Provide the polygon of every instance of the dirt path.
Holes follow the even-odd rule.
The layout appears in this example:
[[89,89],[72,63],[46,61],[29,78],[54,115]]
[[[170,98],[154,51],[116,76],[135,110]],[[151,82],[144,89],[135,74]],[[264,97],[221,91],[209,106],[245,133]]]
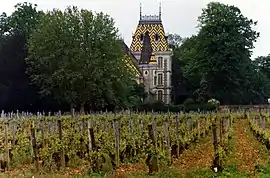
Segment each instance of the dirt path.
[[264,148],[262,145],[257,145],[260,143],[256,143],[256,139],[252,134],[248,125],[247,120],[240,120],[240,119],[236,121],[236,151],[237,167],[239,171],[249,173],[254,173],[255,171],[255,166],[258,164],[263,164],[264,161],[261,158],[260,152],[262,152]]
[[206,138],[199,143],[193,146],[195,147],[191,148],[188,148],[190,149],[186,150],[181,154],[179,159],[175,161],[174,166],[176,168],[183,174],[187,172],[197,170],[201,168],[208,168],[210,169],[211,164],[212,166],[213,156],[213,150],[212,137],[210,136]]

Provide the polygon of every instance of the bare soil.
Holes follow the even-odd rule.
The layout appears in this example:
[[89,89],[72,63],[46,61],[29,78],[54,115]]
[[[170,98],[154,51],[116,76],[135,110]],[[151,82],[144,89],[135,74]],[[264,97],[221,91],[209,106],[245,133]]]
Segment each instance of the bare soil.
[[194,171],[203,168],[209,168],[209,170],[211,166],[213,161],[213,156],[214,150],[211,136],[210,136],[206,138],[199,143],[193,146],[193,148],[188,149],[183,152],[180,156],[179,159],[175,160],[175,163],[172,165],[176,168],[183,174],[190,171]]

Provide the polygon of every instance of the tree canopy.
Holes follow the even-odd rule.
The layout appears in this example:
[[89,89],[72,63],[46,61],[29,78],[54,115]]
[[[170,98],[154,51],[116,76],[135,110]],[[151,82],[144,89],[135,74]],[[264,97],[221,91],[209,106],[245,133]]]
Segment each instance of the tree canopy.
[[[26,110],[30,109],[30,108],[34,110],[40,107],[45,108],[40,99],[36,87],[30,84],[29,77],[25,74],[26,66],[25,62],[25,58],[28,54],[27,45],[27,41],[30,34],[37,24],[38,20],[41,16],[42,12],[36,10],[36,6],[29,3],[20,3],[15,6],[15,10],[9,17],[4,12],[0,17],[0,84],[0,108],[7,110]],[[47,101],[47,98],[42,101]],[[50,103],[51,107],[54,104]]]
[[58,100],[62,99],[66,102],[74,106],[79,104],[82,111],[86,103],[93,107],[103,107],[109,105],[125,106],[128,93],[128,86],[130,83],[130,76],[123,60],[123,55],[121,43],[119,43],[118,31],[114,24],[114,20],[104,13],[94,13],[85,9],[80,10],[76,7],[68,7],[65,11],[55,10],[44,15],[37,28],[32,34],[29,41],[29,55],[27,59],[28,68],[28,72],[31,76],[32,81],[38,85],[41,89],[43,94],[48,94],[53,96]]
[[[261,62],[262,56],[254,62],[251,60],[252,50],[259,35],[253,28],[258,23],[244,16],[237,7],[216,2],[211,2],[202,10],[202,14],[198,19],[198,34],[183,40],[181,46],[176,48],[175,58],[179,59],[182,65],[180,70],[182,71],[181,82],[188,90],[187,94],[200,102],[204,102],[211,98],[215,98],[223,104],[238,104],[265,103],[268,95],[267,75],[263,67],[258,70],[258,64],[267,63]],[[171,44],[176,47],[174,40]]]
[[[122,47],[114,21],[111,17],[101,12],[97,13],[71,6],[63,11],[57,9],[47,12],[37,11],[37,4],[25,3],[20,3],[15,6],[14,12],[9,16],[3,12],[0,18],[0,108],[7,110],[29,110],[36,111],[42,109],[49,110],[73,107],[84,109],[84,108],[96,110],[102,109],[131,108],[138,106],[145,96],[144,86],[138,84],[132,80],[131,74],[125,64]],[[270,56],[259,56],[255,60],[251,60],[252,51],[254,47],[254,43],[259,37],[259,33],[253,29],[257,22],[244,16],[237,7],[216,2],[211,2],[203,9],[198,21],[198,34],[185,38],[177,34],[171,34],[168,38],[169,46],[173,49],[172,68],[172,99],[175,104],[182,104],[186,99],[198,102],[206,102],[212,98],[219,100],[221,104],[264,104],[270,96]]]

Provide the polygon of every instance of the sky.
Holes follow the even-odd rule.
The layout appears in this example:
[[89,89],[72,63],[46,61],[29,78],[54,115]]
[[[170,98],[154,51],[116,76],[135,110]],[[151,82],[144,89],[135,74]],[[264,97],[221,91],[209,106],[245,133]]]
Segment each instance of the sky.
[[[140,3],[142,3],[142,10],[143,14],[158,14],[160,1],[162,5],[162,20],[166,33],[176,33],[183,37],[188,37],[197,33],[198,29],[196,27],[198,23],[197,20],[202,11],[211,0],[20,0],[22,1],[14,0],[1,0],[0,5],[0,13],[5,12],[10,15],[14,10],[14,5],[20,2],[25,2],[23,1],[34,3],[38,5],[38,9],[45,10],[52,10],[53,8],[64,9],[68,6],[73,5],[86,9],[98,12],[102,11],[110,15],[115,21],[117,27],[128,46],[130,46],[132,38],[132,33],[134,33],[139,19],[139,15]],[[270,54],[270,47],[269,43],[270,39],[270,25],[269,21],[270,13],[269,6],[270,8],[270,0],[214,0],[223,3],[237,6],[245,16],[259,22],[255,29],[260,33],[260,37],[255,44],[255,47],[252,58],[259,56],[265,56]]]

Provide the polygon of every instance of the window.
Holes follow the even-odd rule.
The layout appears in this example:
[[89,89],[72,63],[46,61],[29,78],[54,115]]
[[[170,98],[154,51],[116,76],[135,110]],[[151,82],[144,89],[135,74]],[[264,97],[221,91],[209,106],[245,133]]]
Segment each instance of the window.
[[144,75],[147,76],[148,75],[148,71],[144,71]]
[[158,68],[163,68],[163,58],[162,57],[158,57]]
[[162,74],[158,74],[158,85],[162,85],[163,83],[163,78]]
[[157,100],[162,101],[163,99],[163,94],[162,90],[159,90],[157,94]]
[[144,37],[144,35],[142,33],[140,36],[140,40],[143,41]]
[[155,35],[155,41],[158,41],[159,40],[159,36],[157,32]]
[[155,75],[154,80],[154,85],[158,84],[157,83],[157,77]]

